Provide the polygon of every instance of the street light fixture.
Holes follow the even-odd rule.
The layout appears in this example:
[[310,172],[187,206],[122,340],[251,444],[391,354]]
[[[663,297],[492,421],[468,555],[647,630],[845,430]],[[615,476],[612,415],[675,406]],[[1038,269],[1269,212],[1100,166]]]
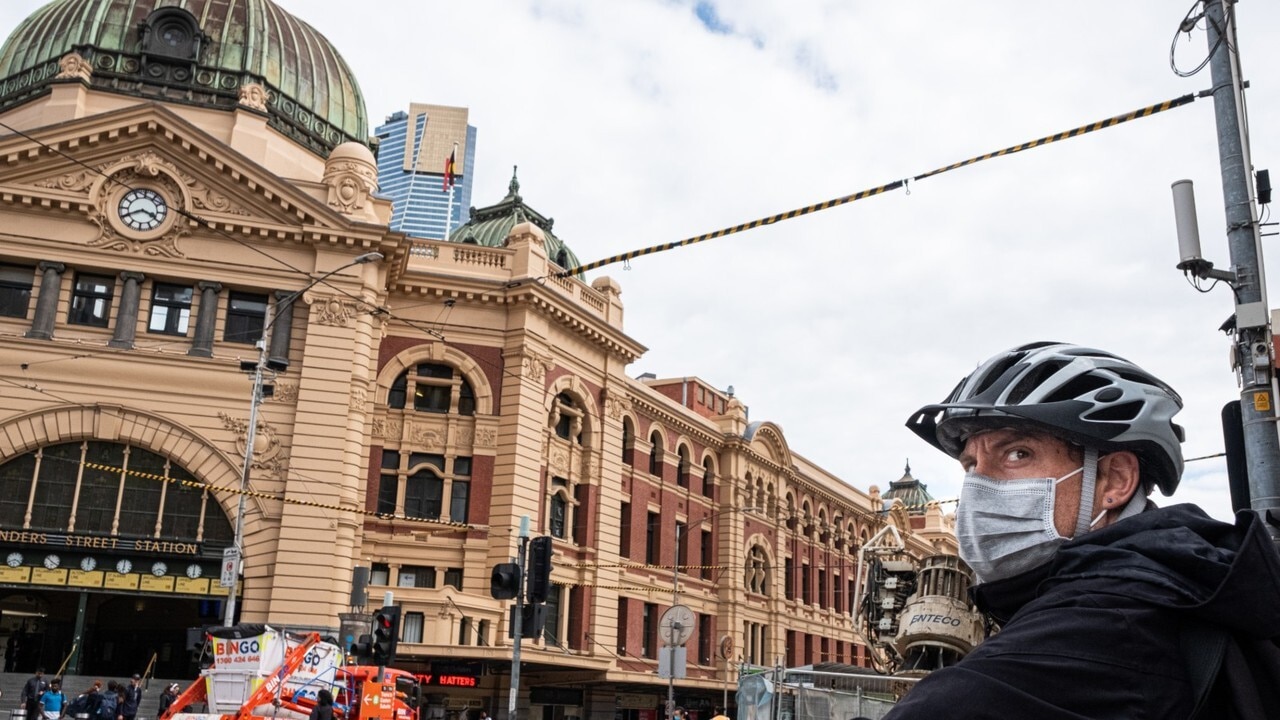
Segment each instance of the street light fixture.
[[[675,529],[675,554],[673,568],[672,606],[668,613],[672,614],[673,620],[670,624],[676,632],[684,629],[680,627],[681,616],[675,614],[677,608],[684,607],[679,604],[679,586],[678,582],[681,533],[681,525],[677,523]],[[666,716],[668,720],[673,719],[674,711],[675,649],[676,643],[672,642],[669,646],[668,653],[668,692],[666,708]],[[695,525],[700,526],[704,523],[722,515],[733,512],[751,513],[764,512],[764,508],[756,507],[747,507],[743,508],[726,508],[698,519]],[[681,632],[686,640],[689,634]]]
[[353,266],[383,260],[384,254],[377,252],[369,252],[358,256],[347,263],[327,272],[311,281],[301,289],[277,301],[275,313],[266,315],[260,337],[256,344],[258,358],[256,363],[241,362],[242,369],[253,371],[252,395],[249,419],[245,440],[245,447],[233,544],[230,553],[224,557],[223,565],[233,562],[235,569],[225,608],[224,625],[231,626],[234,620],[236,605],[236,584],[235,579],[239,577],[243,552],[243,540],[246,493],[252,465],[259,407],[263,399],[264,373],[282,371],[286,368],[282,363],[273,362],[268,358],[267,338],[272,325],[280,313],[290,310],[294,301],[304,293],[339,272]]

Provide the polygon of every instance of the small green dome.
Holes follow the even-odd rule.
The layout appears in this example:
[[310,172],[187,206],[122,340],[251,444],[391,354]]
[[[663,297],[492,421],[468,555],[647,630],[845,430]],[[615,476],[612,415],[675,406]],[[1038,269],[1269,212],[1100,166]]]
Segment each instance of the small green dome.
[[93,69],[89,83],[97,89],[161,101],[227,109],[238,107],[240,86],[256,82],[266,90],[266,105],[271,125],[322,156],[346,140],[368,144],[366,107],[355,76],[334,47],[317,31],[268,0],[54,0],[31,15],[14,30],[0,50],[0,111],[17,105],[45,92],[60,70],[59,60],[72,51],[79,53]]
[[927,486],[912,476],[908,463],[904,471],[904,475],[899,479],[890,483],[890,489],[881,497],[885,502],[885,509],[889,507],[894,499],[901,500],[910,513],[922,513],[927,505],[934,500],[927,490]]
[[479,209],[471,208],[469,220],[451,232],[448,239],[452,242],[481,245],[491,247],[504,247],[506,239],[516,225],[523,222],[533,223],[544,232],[546,239],[546,252],[549,260],[564,269],[574,268],[581,264],[577,257],[564,242],[552,233],[553,219],[544,216],[525,204],[519,193],[520,186],[513,168],[513,176],[510,182],[508,194],[497,204]]

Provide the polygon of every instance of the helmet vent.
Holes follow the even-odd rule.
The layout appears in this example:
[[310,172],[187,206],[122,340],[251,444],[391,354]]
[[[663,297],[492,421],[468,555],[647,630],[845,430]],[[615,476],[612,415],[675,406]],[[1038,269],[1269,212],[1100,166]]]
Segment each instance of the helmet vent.
[[1066,366],[1067,361],[1056,360],[1039,364],[1023,376],[1013,388],[1009,391],[1006,402],[1010,405],[1016,405],[1022,403],[1050,377]]
[[969,399],[981,394],[990,388],[1011,368],[1024,359],[1024,354],[1009,355],[1004,358],[987,372],[969,394]]
[[1131,421],[1137,418],[1143,408],[1144,402],[1137,400],[1108,407],[1089,413],[1084,419],[1094,421]]
[[1106,387],[1111,384],[1107,379],[1089,374],[1085,374],[1074,378],[1045,397],[1041,402],[1046,403],[1052,403],[1068,401],[1084,397],[1095,391]]

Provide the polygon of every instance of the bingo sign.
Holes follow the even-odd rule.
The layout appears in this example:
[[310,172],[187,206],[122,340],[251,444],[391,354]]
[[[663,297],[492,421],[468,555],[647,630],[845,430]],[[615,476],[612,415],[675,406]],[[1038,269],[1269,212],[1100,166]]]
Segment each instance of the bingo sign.
[[[262,634],[238,639],[214,638],[215,666],[222,670],[238,670],[250,673],[252,690],[256,690],[267,677],[273,675],[284,661],[288,653],[295,649],[301,641],[286,637],[267,626]],[[341,652],[335,644],[321,642],[309,649],[300,665],[286,678],[282,694],[286,697],[300,696],[315,699],[321,688],[337,689],[334,681]]]
[[220,669],[250,671],[260,676],[267,674],[279,665],[284,658],[285,648],[283,638],[274,630],[267,628],[265,632],[259,635],[236,639],[214,638],[213,646],[216,666]]
[[[328,688],[336,695],[340,687],[335,682],[337,669],[341,655],[340,648],[332,643],[320,642],[309,649],[300,665],[285,681],[286,695],[302,697],[317,701],[319,689]],[[286,652],[292,651],[300,643],[292,638],[286,638]]]

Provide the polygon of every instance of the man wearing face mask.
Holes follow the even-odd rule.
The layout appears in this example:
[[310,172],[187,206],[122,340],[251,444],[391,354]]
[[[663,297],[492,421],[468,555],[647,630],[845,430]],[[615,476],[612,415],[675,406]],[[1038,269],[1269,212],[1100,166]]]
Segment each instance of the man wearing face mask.
[[888,718],[1161,718],[1280,717],[1280,690],[1272,680],[1280,671],[1280,559],[1261,519],[1252,512],[1240,513],[1234,526],[1213,520],[1192,504],[1158,508],[1147,498],[1155,488],[1172,495],[1183,471],[1182,429],[1172,421],[1183,403],[1170,387],[1137,366],[1108,352],[1061,343],[1035,343],[998,354],[966,377],[943,403],[925,406],[911,417],[907,425],[925,440],[959,461],[966,472],[955,521],[960,554],[977,575],[973,601],[1000,629],[957,664],[929,674],[892,711]]

